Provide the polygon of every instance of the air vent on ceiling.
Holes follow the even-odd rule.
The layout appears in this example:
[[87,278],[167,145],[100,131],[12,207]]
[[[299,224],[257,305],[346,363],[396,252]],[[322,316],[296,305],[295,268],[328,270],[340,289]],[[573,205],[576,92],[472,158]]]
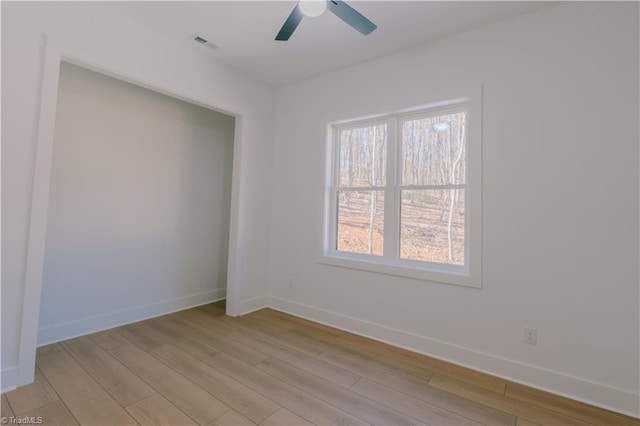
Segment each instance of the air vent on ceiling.
[[194,41],[198,43],[211,49],[215,49],[218,47],[217,46],[209,42],[208,40],[201,36],[197,34],[193,34],[191,37]]

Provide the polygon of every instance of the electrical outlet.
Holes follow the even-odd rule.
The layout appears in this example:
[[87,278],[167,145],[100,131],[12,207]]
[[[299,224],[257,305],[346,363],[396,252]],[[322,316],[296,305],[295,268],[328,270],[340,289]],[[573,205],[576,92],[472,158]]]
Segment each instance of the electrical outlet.
[[293,278],[289,277],[287,283],[287,285],[288,289],[292,289],[293,287]]
[[531,328],[525,327],[524,332],[524,342],[529,344],[536,345],[537,343],[537,329],[535,328]]

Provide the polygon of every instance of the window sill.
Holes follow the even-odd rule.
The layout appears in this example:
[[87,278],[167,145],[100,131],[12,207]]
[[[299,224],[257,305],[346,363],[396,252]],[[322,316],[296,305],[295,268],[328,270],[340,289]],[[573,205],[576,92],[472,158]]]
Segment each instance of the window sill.
[[401,261],[392,263],[386,261],[382,258],[350,258],[346,256],[328,255],[322,255],[318,262],[320,264],[358,270],[380,274],[402,277],[425,281],[475,288],[482,288],[481,279],[465,272],[461,271],[462,268],[448,265],[425,267],[418,266],[409,261],[405,262]]

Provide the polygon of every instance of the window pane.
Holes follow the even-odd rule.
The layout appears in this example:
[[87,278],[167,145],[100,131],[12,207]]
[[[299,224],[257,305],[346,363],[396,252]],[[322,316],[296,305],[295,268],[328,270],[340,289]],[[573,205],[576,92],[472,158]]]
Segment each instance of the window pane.
[[402,122],[402,185],[432,185],[465,184],[466,149],[466,112],[447,114],[421,119]]
[[411,259],[445,264],[464,265],[464,190],[446,190],[402,190],[401,215],[400,258]]
[[384,215],[384,191],[339,191],[338,199],[337,250],[345,252],[379,255],[383,255]]
[[340,131],[339,140],[340,149],[339,156],[339,187],[359,187],[384,186],[386,181],[387,131],[387,125],[380,125]]

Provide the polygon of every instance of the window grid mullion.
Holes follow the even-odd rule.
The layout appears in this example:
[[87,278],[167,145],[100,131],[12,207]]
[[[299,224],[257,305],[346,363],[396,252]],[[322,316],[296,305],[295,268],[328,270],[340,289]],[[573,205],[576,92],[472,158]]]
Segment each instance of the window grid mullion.
[[337,190],[342,192],[355,191],[383,191],[387,189],[387,187],[385,186],[362,186],[360,187],[337,187]]
[[390,118],[388,123],[387,138],[387,185],[388,189],[385,195],[385,210],[384,215],[385,221],[384,244],[384,257],[395,260],[399,258],[399,205],[398,176],[399,172],[398,167],[398,149],[397,118]]
[[451,190],[466,189],[467,184],[456,184],[454,185],[401,185],[399,186],[401,190]]
[[342,129],[337,128],[334,130],[333,147],[333,164],[335,165],[333,169],[332,196],[332,203],[333,201],[332,212],[333,215],[332,224],[333,229],[331,230],[332,234],[331,242],[333,251],[337,253],[338,247],[338,231],[339,203],[340,181],[340,143]]

